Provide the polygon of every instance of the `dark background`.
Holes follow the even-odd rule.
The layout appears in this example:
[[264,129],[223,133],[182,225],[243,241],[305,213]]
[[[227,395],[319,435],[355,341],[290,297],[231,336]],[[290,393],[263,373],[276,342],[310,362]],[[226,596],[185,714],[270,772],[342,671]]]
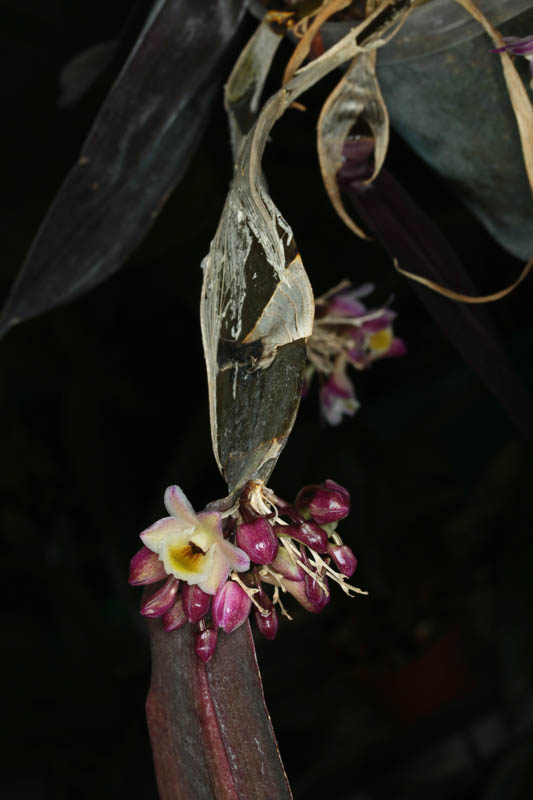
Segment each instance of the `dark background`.
[[[379,245],[357,241],[332,212],[320,181],[314,142],[315,117],[328,88],[322,87],[307,98],[308,112],[290,111],[275,129],[264,164],[272,196],[292,226],[317,295],[343,278],[376,282],[376,306],[394,292],[398,334],[408,342],[408,358],[381,362],[355,379],[362,410],[336,430],[322,426],[315,389],[305,403],[270,484],[289,500],[303,484],[331,477],[351,490],[354,510],[339,530],[361,560],[356,582],[370,591],[369,598],[346,599],[339,591],[319,618],[291,605],[295,622],[284,621],[275,643],[257,642],[266,696],[296,799],[328,796],[345,800],[413,800],[418,797],[508,799],[531,797],[533,753],[531,545],[531,448],[449,344]],[[197,509],[226,491],[211,454],[206,388],[198,315],[202,259],[215,230],[230,176],[230,157],[224,116],[220,102],[195,159],[146,240],[118,274],[84,298],[13,330],[1,344],[2,418],[2,564],[3,720],[0,796],[15,799],[157,797],[143,710],[150,669],[145,621],[137,614],[140,592],[127,586],[128,560],[138,547],[137,533],[162,514],[162,494],[168,483],[180,483]],[[112,78],[108,73],[75,107],[57,109],[57,74],[66,61],[85,47],[117,36],[132,3],[121,0],[1,1],[3,195],[1,289],[5,296],[50,201],[75,158]],[[453,242],[482,292],[505,286],[519,272],[519,263],[499,249],[438,179],[395,137],[387,163]],[[531,279],[492,309],[505,346],[522,378],[531,386]]]

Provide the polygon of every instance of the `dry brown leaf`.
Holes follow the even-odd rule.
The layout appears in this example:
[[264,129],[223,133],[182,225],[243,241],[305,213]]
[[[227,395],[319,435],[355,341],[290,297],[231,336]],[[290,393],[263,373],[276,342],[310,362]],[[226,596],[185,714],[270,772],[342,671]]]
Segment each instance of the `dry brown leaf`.
[[528,262],[517,279],[509,286],[492,294],[481,296],[469,296],[443,287],[431,280],[407,271],[400,268],[396,260],[394,260],[394,265],[398,272],[407,277],[425,286],[450,299],[471,304],[477,304],[493,302],[501,299],[513,291],[525,278],[531,270],[533,266],[533,257]]
[[[517,122],[522,148],[523,156],[530,186],[533,193],[533,108],[526,89],[515,67],[512,59],[507,52],[500,52],[499,55],[501,59],[504,75],[510,99]],[[496,47],[505,47],[505,42],[501,34],[496,30],[478,7],[470,0],[455,0],[480,23],[492,40]]]
[[323,24],[334,14],[351,4],[352,0],[325,0],[318,12],[297,45],[287,65],[283,76],[282,85],[285,85],[294,75],[309,53],[314,39]]
[[[291,229],[269,196],[261,170],[262,157],[272,126],[300,95],[332,71],[354,57],[361,49],[355,38],[372,23],[374,37],[398,10],[413,0],[385,0],[380,9],[321,56],[299,70],[290,82],[269,99],[249,131],[236,121],[238,148],[233,179],[218,228],[203,264],[204,272],[201,305],[202,336],[207,367],[212,440],[216,460],[232,491],[254,475],[266,480],[281,451],[295,419],[305,356],[305,340],[312,332],[314,308],[312,290],[300,260]],[[232,94],[238,102],[229,104],[230,115],[240,108],[239,99],[250,112],[265,70],[260,57],[252,71],[251,81],[243,74],[234,85],[246,87]],[[260,403],[280,406],[264,414]],[[281,380],[285,385],[282,396],[273,386],[279,387]],[[275,431],[270,421],[275,416],[279,425]],[[267,47],[269,59],[273,56],[273,47]]]
[[375,141],[375,152],[374,170],[369,182],[375,178],[381,168],[387,151],[389,139],[389,118],[376,75],[376,50],[358,53],[346,73],[325,102],[318,121],[318,139],[317,144],[320,167],[325,187],[332,204],[340,217],[353,232],[362,238],[368,238],[364,231],[358,226],[346,210],[343,204],[337,180],[337,174],[342,164],[343,158],[342,154],[344,143],[357,120],[362,118],[368,124]]
[[363,119],[371,130],[375,141],[373,174],[366,183],[374,181],[383,164],[389,144],[389,117],[376,75],[376,50],[392,38],[404,23],[413,6],[413,2],[402,3],[381,3],[373,14],[368,17],[365,23],[388,8],[390,12],[358,49],[357,54],[345,75],[327,99],[322,109],[318,123],[318,155],[324,184],[333,206],[344,223],[358,236],[365,239],[369,238],[345,209],[337,181],[337,174],[342,164],[342,152],[345,141],[358,119]]

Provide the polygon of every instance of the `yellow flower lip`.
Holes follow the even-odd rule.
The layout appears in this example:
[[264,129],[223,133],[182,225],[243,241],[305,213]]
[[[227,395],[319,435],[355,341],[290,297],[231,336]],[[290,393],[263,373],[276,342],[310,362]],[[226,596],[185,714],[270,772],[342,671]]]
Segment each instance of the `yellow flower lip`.
[[183,545],[181,544],[168,547],[168,560],[171,567],[181,573],[186,572],[193,574],[200,574],[205,570],[205,566],[206,553],[191,540]]
[[390,328],[385,328],[371,334],[368,338],[368,342],[370,347],[373,352],[383,352],[389,349],[392,339],[392,333]]

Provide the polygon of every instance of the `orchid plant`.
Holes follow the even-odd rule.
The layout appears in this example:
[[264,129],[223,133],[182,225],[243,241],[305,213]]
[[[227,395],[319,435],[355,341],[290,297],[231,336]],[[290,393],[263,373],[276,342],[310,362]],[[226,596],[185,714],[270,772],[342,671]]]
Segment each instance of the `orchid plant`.
[[[170,486],[163,497],[168,515],[141,532],[142,547],[131,560],[129,582],[145,588],[140,612],[149,622],[154,668],[147,708],[160,791],[162,798],[291,797],[264,705],[247,621],[252,612],[260,634],[274,640],[287,593],[312,614],[322,611],[330,601],[332,581],[349,596],[366,593],[349,583],[358,561],[336,529],[350,510],[350,492],[331,479],[303,487],[291,504],[279,497],[266,485],[293,427],[302,393],[317,372],[323,418],[333,426],[355,413],[358,403],[348,369],[366,370],[378,360],[405,355],[407,346],[394,332],[395,313],[389,303],[370,309],[363,301],[375,287],[344,282],[316,300],[291,228],[269,195],[260,163],[273,126],[303,93],[342,66],[347,69],[323,105],[318,122],[318,157],[325,188],[342,222],[364,240],[369,236],[344,207],[343,194],[362,206],[363,222],[378,234],[396,262],[399,251],[410,269],[398,268],[407,277],[454,300],[476,302],[503,296],[510,288],[484,299],[444,289],[429,268],[434,260],[417,240],[419,225],[412,232],[392,205],[398,189],[387,180],[384,165],[389,139],[389,118],[376,73],[377,55],[420,4],[415,0],[294,2],[268,10],[233,67],[224,91],[235,170],[220,221],[204,261],[200,314],[207,373],[213,453],[229,493],[196,514],[180,487]],[[7,302],[2,319],[2,330],[88,290],[116,270],[144,235],[189,162],[219,88],[222,62],[245,11],[244,0],[210,0],[197,4],[170,0],[155,3],[77,161],[50,211]],[[533,114],[509,53],[532,59],[531,37],[504,40],[471,0],[457,0],[489,33],[499,53],[518,121],[526,169],[533,186]],[[277,91],[261,105],[266,78],[282,39],[296,44]],[[326,49],[320,31],[338,11],[348,15],[351,29],[334,45]],[[243,748],[244,730],[262,745],[254,755]],[[249,672],[235,682],[234,670],[245,663]],[[430,228],[417,208],[414,217]],[[465,336],[457,346],[468,353]]]

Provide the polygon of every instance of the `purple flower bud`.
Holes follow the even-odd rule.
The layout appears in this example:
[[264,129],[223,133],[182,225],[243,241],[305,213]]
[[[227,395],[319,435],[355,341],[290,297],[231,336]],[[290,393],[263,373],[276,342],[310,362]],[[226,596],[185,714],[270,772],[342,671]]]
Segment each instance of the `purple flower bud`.
[[210,628],[196,633],[194,639],[194,648],[196,655],[203,663],[207,663],[212,657],[215,651],[218,635],[217,630]]
[[174,576],[169,576],[164,585],[148,598],[143,601],[141,605],[140,612],[143,616],[150,618],[155,618],[163,616],[170,608],[173,604],[178,590],[179,583]]
[[168,632],[179,629],[187,623],[187,617],[183,608],[183,603],[181,595],[177,597],[177,598],[173,606],[163,615],[162,619],[164,630]]
[[305,573],[301,566],[295,563],[294,563],[285,547],[279,547],[276,557],[269,566],[284,577],[294,581],[301,581],[304,579]]
[[231,633],[243,624],[249,614],[251,607],[251,599],[240,585],[230,579],[222,585],[218,590],[213,601],[212,610],[213,621],[216,626],[221,628],[227,633]]
[[285,579],[284,584],[285,589],[297,600],[297,602],[301,605],[308,611],[312,613],[318,613],[322,610],[323,606],[318,606],[311,602],[306,594],[305,581],[297,582]]
[[274,639],[277,633],[278,627],[278,617],[275,609],[273,608],[265,615],[261,614],[256,608],[255,613],[255,618],[258,629],[263,636],[270,640]]
[[328,554],[330,555],[340,572],[347,577],[351,577],[357,568],[358,561],[353,552],[348,546],[342,545],[328,544]]
[[314,494],[309,503],[309,511],[314,520],[320,524],[326,524],[344,519],[349,513],[350,509],[350,497],[348,492],[342,487],[332,481],[326,481],[322,487]]
[[252,561],[258,564],[270,564],[276,555],[278,547],[278,541],[272,527],[266,519],[258,518],[254,522],[240,524],[237,529],[236,540],[237,545],[249,556]]
[[163,564],[156,553],[143,546],[133,557],[130,562],[130,568],[128,582],[133,586],[148,584],[156,582],[166,577],[166,573]]
[[306,574],[304,581],[305,589],[305,593],[308,599],[315,609],[316,613],[320,612],[330,602],[330,594],[329,589],[327,586],[327,578],[323,577],[322,582],[326,584],[327,590],[325,591],[311,576]]
[[279,525],[274,526],[276,533],[288,536],[302,543],[307,547],[318,553],[323,553],[327,552],[328,538],[326,533],[319,525],[312,521],[305,521],[296,525],[281,526]]
[[196,623],[208,613],[211,601],[211,595],[204,592],[196,585],[190,585],[186,584],[183,588],[182,595],[183,609],[188,620],[192,623]]

